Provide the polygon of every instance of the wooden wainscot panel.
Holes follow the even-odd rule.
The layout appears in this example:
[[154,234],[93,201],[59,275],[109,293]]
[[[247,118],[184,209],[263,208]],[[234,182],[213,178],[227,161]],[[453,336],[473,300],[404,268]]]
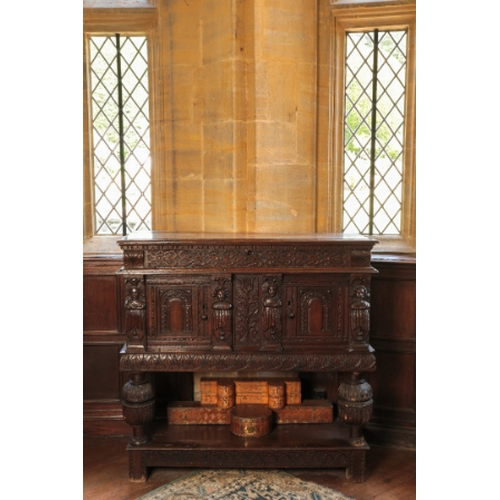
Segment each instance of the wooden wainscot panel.
[[415,374],[416,370],[415,361],[415,355],[411,353],[395,353],[377,352],[377,371],[372,374],[367,375],[373,388],[374,398],[377,402],[374,408],[381,408],[392,409],[396,411],[404,411],[409,410],[414,412],[415,408],[416,392],[415,394],[416,383]]
[[121,378],[119,370],[119,353],[123,343],[97,343],[95,344],[84,344],[83,351],[83,394],[84,400],[113,400],[120,401],[121,384]]
[[119,332],[119,288],[116,276],[91,275],[83,277],[83,326],[84,332],[94,334],[101,332],[110,334]]
[[85,434],[116,435],[126,435],[128,426],[124,420],[120,394],[125,379],[119,371],[119,353],[125,339],[121,331],[121,307],[120,280],[116,273],[123,263],[122,255],[105,255],[85,254],[83,260],[83,336],[84,340],[83,351],[83,429]]
[[84,434],[101,435],[126,435],[129,431],[129,427],[124,420],[121,398],[121,388],[124,382],[122,374],[118,371],[118,357],[122,342],[117,343],[88,343],[83,345],[83,430]]
[[373,280],[372,285],[372,316],[371,339],[416,339],[416,284],[415,280],[399,279],[385,279],[381,277]]
[[414,448],[416,443],[416,266],[415,259],[407,258],[394,259],[390,262],[382,258],[372,264],[380,271],[372,279],[372,312],[371,341],[377,356],[377,371],[366,375],[373,389],[374,408],[372,420],[367,426],[367,433],[374,442]]

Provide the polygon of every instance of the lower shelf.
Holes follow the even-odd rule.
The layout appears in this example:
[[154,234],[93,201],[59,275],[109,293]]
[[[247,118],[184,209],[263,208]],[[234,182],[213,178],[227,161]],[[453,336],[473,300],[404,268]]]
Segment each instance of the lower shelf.
[[244,438],[232,435],[227,425],[156,425],[152,432],[152,439],[148,444],[137,446],[127,445],[130,458],[130,479],[134,481],[145,481],[147,477],[147,467],[247,468],[346,468],[348,478],[357,482],[364,481],[365,453],[370,447],[365,443],[356,447],[349,443],[349,428],[339,421],[332,424],[293,424],[276,426],[269,435],[261,437]]

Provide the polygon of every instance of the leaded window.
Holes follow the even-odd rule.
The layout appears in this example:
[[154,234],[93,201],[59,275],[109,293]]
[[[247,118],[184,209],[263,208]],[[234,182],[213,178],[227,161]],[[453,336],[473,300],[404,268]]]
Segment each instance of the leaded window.
[[90,61],[92,129],[95,234],[101,235],[127,234],[134,231],[151,229],[151,172],[147,38],[143,36],[121,36],[117,34],[112,36],[91,36],[89,40],[90,48]]
[[385,31],[373,30],[364,32],[346,32],[346,38],[344,146],[343,215],[343,231],[347,233],[357,233],[371,235],[401,235],[403,175],[407,47],[407,30],[395,30]]

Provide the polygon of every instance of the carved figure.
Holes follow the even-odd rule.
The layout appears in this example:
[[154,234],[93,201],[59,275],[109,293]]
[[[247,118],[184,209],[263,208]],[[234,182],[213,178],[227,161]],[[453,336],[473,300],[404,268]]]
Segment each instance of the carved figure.
[[355,340],[361,341],[366,340],[369,333],[370,323],[370,304],[368,301],[369,296],[367,288],[363,285],[357,285],[354,289],[354,300],[351,304],[350,321],[350,330]]
[[130,290],[130,294],[127,298],[125,302],[125,307],[130,310],[139,310],[145,308],[145,302],[140,297],[140,293],[137,287],[133,286]]
[[281,333],[281,312],[282,302],[278,294],[278,288],[275,282],[273,281],[263,286],[268,288],[267,289],[266,295],[263,300],[264,330],[270,340],[274,341],[278,340]]
[[140,290],[137,282],[133,279],[129,292],[125,301],[126,317],[126,334],[130,341],[137,343],[137,342],[142,343],[144,338],[145,299]]

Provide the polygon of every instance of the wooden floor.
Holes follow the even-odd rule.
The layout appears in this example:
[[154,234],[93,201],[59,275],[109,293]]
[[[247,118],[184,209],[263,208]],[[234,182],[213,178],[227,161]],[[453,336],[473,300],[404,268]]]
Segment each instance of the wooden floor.
[[[133,500],[142,495],[189,472],[189,469],[171,469],[153,468],[146,483],[133,483],[128,481],[128,461],[125,448],[129,438],[118,437],[85,436],[83,443],[83,474],[84,500]],[[344,470],[287,470],[287,472],[308,481],[312,481],[339,491],[358,500],[414,500],[416,496],[416,455],[414,451],[372,445],[371,449],[367,454],[367,481],[361,484],[354,484],[346,482]]]

